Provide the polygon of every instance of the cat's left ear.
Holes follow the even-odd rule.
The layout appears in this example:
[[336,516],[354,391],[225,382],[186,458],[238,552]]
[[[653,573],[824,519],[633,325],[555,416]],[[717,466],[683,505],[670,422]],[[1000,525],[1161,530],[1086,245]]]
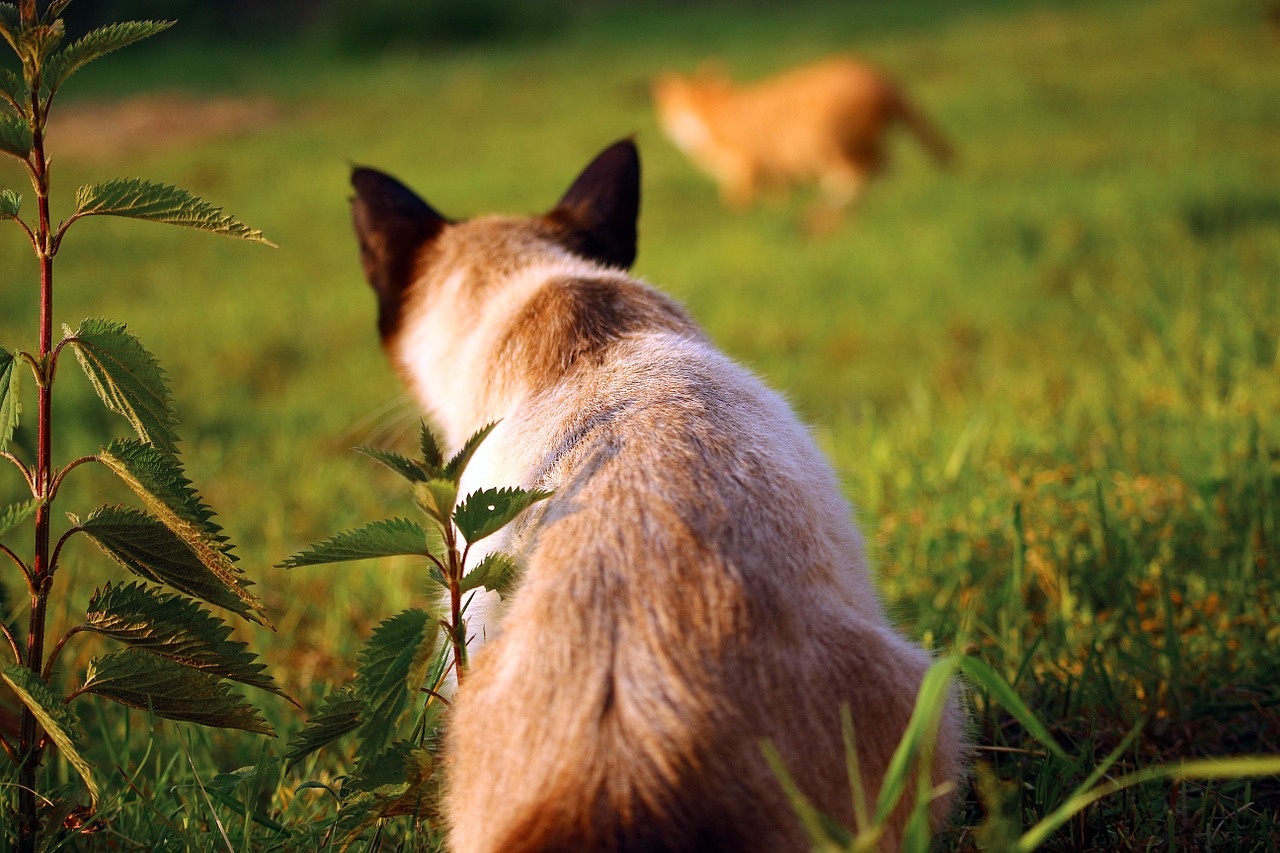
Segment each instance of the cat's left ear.
[[638,151],[632,139],[623,139],[606,148],[584,170],[549,214],[549,219],[567,229],[568,248],[585,257],[613,266],[629,268],[635,260],[637,248],[637,226],[640,192],[640,167]]

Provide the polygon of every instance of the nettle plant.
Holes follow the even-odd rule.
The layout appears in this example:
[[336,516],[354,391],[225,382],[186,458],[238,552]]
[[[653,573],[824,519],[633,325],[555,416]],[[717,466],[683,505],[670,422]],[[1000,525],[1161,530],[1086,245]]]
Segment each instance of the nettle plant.
[[[476,490],[459,501],[460,480],[475,451],[496,425],[491,424],[476,433],[447,462],[430,430],[423,424],[420,434],[421,460],[389,451],[364,447],[356,449],[401,475],[411,484],[414,500],[426,517],[426,525],[401,517],[366,524],[313,545],[279,564],[285,568],[406,555],[424,559],[427,577],[441,591],[426,608],[410,608],[381,623],[360,650],[354,679],[327,694],[305,727],[291,737],[284,756],[289,770],[310,754],[354,732],[356,771],[343,779],[340,790],[329,789],[341,803],[334,829],[344,850],[370,828],[388,818],[406,816],[418,824],[420,836],[439,836],[433,822],[439,778],[435,771],[441,721],[449,700],[440,693],[452,673],[459,684],[464,680],[467,664],[466,595],[481,588],[506,596],[514,582],[516,569],[511,556],[495,550],[465,570],[474,546],[502,529],[531,505],[550,496],[549,492],[513,488]],[[328,788],[319,782],[302,786]]]
[[[0,665],[0,677],[22,703],[21,723],[16,738],[0,734],[0,745],[13,766],[17,784],[3,787],[3,811],[16,816],[19,850],[34,850],[41,820],[40,805],[55,803],[56,792],[41,790],[38,770],[53,746],[83,780],[89,813],[97,807],[101,787],[80,745],[85,741],[71,701],[90,693],[167,719],[273,734],[261,714],[231,687],[234,681],[284,696],[245,644],[230,640],[231,627],[199,602],[221,607],[257,624],[271,625],[212,513],[183,473],[168,379],[152,355],[121,323],[88,318],[53,342],[54,260],[70,227],[87,216],[110,215],[175,224],[262,243],[262,235],[180,188],[134,179],[118,179],[79,188],[72,214],[55,227],[49,210],[50,162],[45,150],[45,124],[57,92],[74,72],[96,58],[168,28],[169,22],[126,22],[103,27],[67,44],[61,14],[71,0],[52,0],[42,13],[28,0],[19,6],[0,2],[0,35],[18,57],[21,73],[0,68],[0,153],[16,158],[29,173],[37,211],[28,219],[22,215],[22,197],[10,189],[0,190],[0,220],[12,222],[28,237],[39,264],[40,338],[35,350],[0,350],[0,459],[23,480],[31,499],[0,508],[0,559],[21,576],[31,596],[26,642],[0,622],[13,661]],[[55,376],[70,349],[105,407],[126,419],[137,437],[114,439],[95,454],[57,465],[53,453]],[[109,557],[140,580],[93,590],[84,619],[46,648],[46,620],[64,546],[77,533],[89,538]],[[54,504],[68,474],[94,462],[121,480],[144,506],[100,506],[82,517],[68,513],[69,522],[55,521]],[[99,635],[122,646],[93,659],[79,686],[64,694],[52,677],[67,642],[78,635]],[[34,459],[11,445],[22,412],[20,388],[24,372],[33,377],[37,404]],[[33,525],[33,554],[21,555],[3,539]]]

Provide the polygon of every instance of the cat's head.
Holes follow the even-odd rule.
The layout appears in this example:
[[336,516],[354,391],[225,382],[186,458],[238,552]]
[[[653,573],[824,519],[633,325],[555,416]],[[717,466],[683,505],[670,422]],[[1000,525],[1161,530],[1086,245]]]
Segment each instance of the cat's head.
[[476,296],[482,296],[488,282],[564,252],[610,267],[629,269],[636,256],[640,169],[637,148],[629,138],[607,147],[581,172],[557,203],[546,213],[526,218],[487,216],[466,220],[447,218],[397,180],[382,172],[358,166],[350,179],[356,193],[351,205],[363,270],[378,299],[378,328],[386,345],[400,332],[406,317],[432,302],[434,289],[461,276]]
[[658,122],[667,137],[686,154],[695,154],[711,144],[708,115],[731,91],[731,83],[719,65],[707,63],[692,76],[685,76],[669,73],[658,76],[651,82],[651,94]]

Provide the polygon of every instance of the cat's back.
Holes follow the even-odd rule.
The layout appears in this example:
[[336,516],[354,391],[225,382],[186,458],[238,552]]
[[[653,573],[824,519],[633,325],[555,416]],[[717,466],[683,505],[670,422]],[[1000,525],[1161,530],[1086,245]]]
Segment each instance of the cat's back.
[[742,87],[736,95],[738,109],[751,109],[774,116],[785,114],[793,121],[814,121],[825,117],[848,114],[850,110],[867,111],[875,110],[892,98],[893,88],[885,76],[870,66],[847,55],[839,55],[795,68]]

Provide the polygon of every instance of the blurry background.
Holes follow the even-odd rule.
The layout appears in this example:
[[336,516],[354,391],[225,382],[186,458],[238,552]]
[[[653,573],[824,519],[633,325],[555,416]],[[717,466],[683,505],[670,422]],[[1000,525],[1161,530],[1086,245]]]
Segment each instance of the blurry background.
[[[365,520],[413,512],[396,478],[348,449],[366,443],[411,449],[418,417],[383,360],[348,221],[348,167],[365,163],[398,175],[448,216],[545,210],[599,148],[635,133],[645,167],[638,274],[678,297],[726,350],[786,392],[836,464],[873,543],[886,597],[903,629],[931,645],[977,653],[1004,674],[1080,756],[1104,755],[1137,720],[1148,724],[1125,761],[1140,765],[1196,755],[1280,751],[1280,633],[1276,595],[1280,430],[1280,9],[1266,0],[871,1],[519,2],[75,0],[68,13],[73,34],[110,19],[176,18],[174,30],[89,66],[60,94],[51,128],[55,217],[67,215],[77,185],[130,175],[179,185],[224,207],[280,245],[276,250],[143,223],[95,218],[73,227],[57,261],[57,322],[101,315],[128,323],[170,372],[188,471],[237,544],[281,632],[245,632],[287,689],[308,704],[324,685],[348,677],[355,648],[376,622],[425,593],[413,564],[397,562],[282,571],[270,567],[308,542]],[[958,166],[940,172],[905,134],[891,138],[894,166],[836,232],[814,238],[802,224],[810,192],[734,214],[656,129],[647,82],[716,58],[738,80],[752,79],[846,50],[894,75],[955,144]],[[1115,849],[1118,842],[1225,837],[1236,850],[1277,842],[1277,786],[1188,786],[1100,804],[1060,833],[1057,849]],[[974,722],[1010,814],[1030,823],[1078,781],[977,693]],[[28,248],[16,227],[0,237],[0,344],[35,347],[37,278]],[[65,461],[128,429],[89,401],[88,386],[69,365],[59,375],[55,453]],[[60,577],[80,609],[103,571],[102,558],[77,542]],[[62,504],[81,513],[100,501],[127,500],[105,478],[82,468]],[[972,790],[956,828],[968,845],[984,812]],[[4,162],[0,184],[31,195],[17,169]],[[297,716],[264,701],[278,728],[296,727]],[[9,583],[13,619],[26,614],[19,583]],[[0,502],[19,496],[14,476],[1,475]],[[29,418],[16,441],[24,456],[35,442]]]

